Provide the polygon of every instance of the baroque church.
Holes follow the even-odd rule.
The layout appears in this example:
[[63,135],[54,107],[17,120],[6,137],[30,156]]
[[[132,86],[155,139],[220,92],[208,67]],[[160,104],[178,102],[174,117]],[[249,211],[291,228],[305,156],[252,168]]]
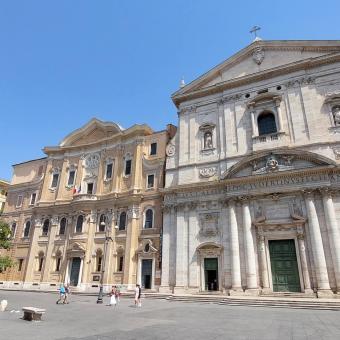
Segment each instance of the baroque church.
[[173,94],[172,99],[178,110],[178,131],[166,147],[166,177],[164,194],[161,292],[192,293],[214,291],[232,295],[243,294],[254,295],[278,292],[296,292],[321,296],[333,296],[340,291],[340,194],[340,41],[264,41],[257,39],[251,44]]
[[18,265],[0,274],[0,288],[51,289],[62,282],[71,284],[79,291],[97,291],[101,285],[107,290],[113,283],[130,290],[139,282],[143,288],[168,293],[214,293],[234,295],[253,295],[289,292],[332,298],[340,289],[340,41],[264,41],[257,38],[251,44],[173,94],[172,99],[178,110],[178,128],[168,125],[165,131],[154,132],[148,125],[135,125],[125,130],[117,124],[94,119],[64,138],[59,145],[43,149],[47,157],[15,165],[2,218],[11,225],[13,246],[9,253]]

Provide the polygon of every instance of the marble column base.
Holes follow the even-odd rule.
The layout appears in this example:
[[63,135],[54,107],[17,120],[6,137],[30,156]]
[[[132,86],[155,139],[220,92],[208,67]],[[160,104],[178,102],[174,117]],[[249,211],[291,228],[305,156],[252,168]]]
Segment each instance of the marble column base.
[[247,289],[244,291],[244,295],[247,296],[259,296],[260,294],[260,290],[257,288],[253,288],[251,289]]
[[237,296],[244,295],[244,292],[242,288],[241,287],[239,288],[232,288],[228,291],[228,295],[231,296]]
[[314,295],[314,291],[311,289],[305,289],[303,293],[308,295],[312,295],[310,294]]
[[317,293],[317,297],[320,298],[334,298],[334,294],[335,295],[332,291],[327,289],[328,290],[318,290]]
[[173,293],[173,289],[169,286],[160,286],[158,292],[160,293],[171,294]]

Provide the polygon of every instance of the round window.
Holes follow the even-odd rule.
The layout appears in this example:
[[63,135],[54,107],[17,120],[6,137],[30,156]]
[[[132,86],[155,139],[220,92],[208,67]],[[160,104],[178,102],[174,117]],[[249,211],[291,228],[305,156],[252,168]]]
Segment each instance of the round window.
[[145,246],[144,250],[145,252],[149,252],[150,248],[150,246],[148,242]]

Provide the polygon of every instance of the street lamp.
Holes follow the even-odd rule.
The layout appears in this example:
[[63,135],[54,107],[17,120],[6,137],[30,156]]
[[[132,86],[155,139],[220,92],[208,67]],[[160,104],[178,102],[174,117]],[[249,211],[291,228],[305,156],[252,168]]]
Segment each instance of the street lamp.
[[[105,238],[103,256],[103,260],[101,266],[101,271],[100,288],[99,293],[97,299],[97,304],[102,304],[103,302],[103,281],[105,269],[107,252],[107,247],[109,242],[114,240],[112,238],[110,235],[110,228],[107,228],[106,221],[106,217],[103,222],[102,220],[99,225],[104,226],[105,234]],[[118,227],[119,226],[115,225],[115,229],[118,229]]]

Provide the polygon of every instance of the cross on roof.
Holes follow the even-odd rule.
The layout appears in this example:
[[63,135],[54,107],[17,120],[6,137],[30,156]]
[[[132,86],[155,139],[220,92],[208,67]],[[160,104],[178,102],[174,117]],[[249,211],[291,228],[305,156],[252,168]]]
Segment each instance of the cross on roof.
[[255,40],[257,37],[257,31],[261,29],[261,27],[255,25],[250,31],[250,33],[254,33]]

